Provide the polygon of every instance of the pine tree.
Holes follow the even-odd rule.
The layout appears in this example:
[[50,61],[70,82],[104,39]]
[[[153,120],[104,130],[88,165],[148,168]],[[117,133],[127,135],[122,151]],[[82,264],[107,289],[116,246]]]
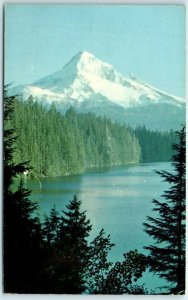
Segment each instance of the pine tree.
[[175,153],[172,158],[172,164],[175,170],[171,173],[166,171],[157,171],[158,174],[167,182],[171,185],[169,189],[162,194],[163,200],[153,200],[154,206],[153,211],[157,214],[153,217],[148,217],[148,223],[144,223],[145,231],[156,241],[154,245],[144,247],[151,252],[150,253],[149,258],[151,271],[157,273],[161,277],[166,279],[172,286],[169,292],[177,294],[184,293],[185,289],[185,127],[183,126],[181,130],[177,132],[178,138],[178,143],[174,144],[173,147]]
[[36,292],[40,267],[40,225],[37,217],[34,216],[36,209],[36,204],[30,202],[29,197],[30,191],[24,188],[22,180],[20,178],[24,171],[28,170],[27,163],[21,163],[15,164],[13,161],[15,151],[16,135],[13,128],[11,128],[11,119],[14,106],[15,97],[7,97],[7,92],[5,89],[4,96],[4,186],[3,209],[3,258],[4,292],[14,292],[21,293]]
[[91,230],[90,221],[86,219],[85,211],[83,212],[80,211],[81,205],[81,200],[80,202],[75,195],[73,199],[67,206],[68,212],[63,211],[64,215],[62,218],[64,231],[64,240],[66,244],[66,249],[71,257],[73,264],[72,263],[73,268],[71,271],[71,276],[70,278],[72,282],[73,288],[73,293],[79,293],[83,292],[85,288],[84,283],[84,277],[85,271],[88,265],[89,259],[89,247],[87,239]]
[[54,206],[51,210],[50,214],[49,215],[45,215],[45,218],[43,224],[43,232],[44,240],[46,241],[48,248],[50,245],[54,245],[57,241],[59,229],[60,223],[60,217],[58,212]]
[[80,211],[81,205],[81,201],[78,200],[76,196],[72,199],[67,206],[68,211],[63,211],[63,215],[60,217],[59,228],[56,241],[54,245],[55,258],[52,264],[53,270],[53,274],[55,284],[52,288],[52,292],[58,293],[71,294],[82,294],[85,290],[85,273],[89,263],[89,247],[87,239],[91,230],[90,221],[86,219],[86,213]]

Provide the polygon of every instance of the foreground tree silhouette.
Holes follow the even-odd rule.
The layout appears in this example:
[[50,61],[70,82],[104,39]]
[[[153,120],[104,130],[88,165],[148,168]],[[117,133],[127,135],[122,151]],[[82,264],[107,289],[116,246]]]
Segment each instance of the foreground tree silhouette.
[[44,239],[49,250],[49,257],[45,272],[47,276],[46,292],[50,293],[65,294],[80,294],[84,292],[86,288],[86,283],[85,274],[89,264],[90,252],[90,247],[88,241],[89,234],[91,230],[90,222],[86,217],[86,212],[81,210],[81,202],[75,195],[66,207],[67,211],[62,211],[61,215],[57,212],[55,208],[52,209],[50,215],[46,217],[43,225]]
[[97,237],[90,243],[90,258],[89,265],[86,271],[86,279],[87,293],[92,294],[104,294],[104,289],[107,275],[111,268],[113,264],[113,263],[108,260],[108,256],[111,249],[116,244],[111,243],[109,234],[106,238],[105,233],[103,228],[99,233]]
[[143,272],[145,272],[148,265],[146,256],[140,253],[139,254],[137,250],[132,251],[132,250],[122,255],[124,256],[124,260],[121,262],[116,262],[109,272],[108,272],[104,288],[104,293],[107,294],[112,294],[116,295],[125,294],[139,295],[144,294],[148,294],[147,288],[146,290],[143,285],[136,285],[137,280],[142,277]]
[[136,286],[135,282],[141,277],[147,266],[147,261],[145,256],[135,251],[131,251],[124,255],[124,261],[113,263],[108,260],[108,256],[111,249],[114,245],[110,240],[110,235],[106,236],[103,228],[99,233],[97,237],[89,244],[88,239],[91,228],[89,220],[87,220],[85,211],[81,213],[81,203],[75,195],[67,206],[67,211],[63,211],[61,216],[54,207],[45,219],[43,225],[44,239],[48,249],[48,259],[44,273],[46,282],[44,290],[46,293],[67,294],[79,294],[83,293],[90,294],[143,294],[147,293],[143,286]]
[[37,217],[32,216],[36,209],[36,204],[30,202],[29,198],[30,191],[24,188],[22,182],[20,175],[29,168],[26,163],[15,164],[13,159],[16,140],[16,136],[12,127],[11,126],[11,117],[14,107],[14,101],[15,97],[8,97],[5,89],[4,94],[4,173],[4,186],[3,209],[3,260],[4,292],[31,293],[35,293],[39,288],[39,277],[41,264],[40,247],[41,236],[40,235],[40,226]]
[[163,200],[153,200],[154,206],[153,211],[157,214],[153,217],[148,217],[148,223],[144,223],[145,231],[156,241],[154,245],[149,246],[144,248],[150,251],[149,259],[151,271],[157,273],[161,277],[166,279],[173,286],[169,289],[169,293],[180,294],[185,292],[185,146],[185,127],[181,127],[183,128],[177,133],[178,137],[178,143],[173,145],[175,152],[172,158],[174,170],[172,173],[165,171],[156,171],[167,182],[172,186],[162,195]]
[[66,278],[68,277],[66,292],[71,293],[77,294],[82,293],[85,289],[84,276],[89,263],[89,245],[87,239],[91,230],[92,226],[89,221],[86,217],[86,211],[81,212],[81,202],[75,195],[73,199],[67,206],[68,211],[63,211],[62,222],[62,229],[63,235],[61,238],[60,243],[63,242],[62,246],[63,248],[65,261],[69,261],[71,264],[71,272],[66,273]]
[[91,250],[92,254],[87,272],[87,289],[90,294],[110,294],[114,295],[129,294],[146,294],[148,293],[143,284],[140,286],[135,284],[138,279],[142,277],[143,272],[146,271],[147,265],[147,260],[146,256],[140,253],[136,250],[127,252],[128,253],[123,254],[124,258],[122,262],[113,263],[108,260],[108,256],[111,249],[115,245],[110,242],[110,234],[106,238],[104,235],[104,230],[102,229],[97,237],[93,240]]

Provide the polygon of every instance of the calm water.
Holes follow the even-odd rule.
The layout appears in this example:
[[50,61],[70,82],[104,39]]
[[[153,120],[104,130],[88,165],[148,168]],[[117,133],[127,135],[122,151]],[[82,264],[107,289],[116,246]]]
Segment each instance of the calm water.
[[[146,163],[144,164],[134,165],[123,167],[115,167],[110,169],[96,170],[91,171],[84,174],[66,177],[46,178],[41,179],[41,183],[37,180],[27,181],[27,187],[32,190],[32,199],[39,203],[39,210],[42,215],[49,212],[51,208],[55,205],[57,210],[65,209],[66,204],[70,201],[75,193],[82,202],[82,208],[87,211],[87,216],[90,220],[93,226],[91,238],[94,238],[103,227],[106,233],[111,235],[111,241],[117,245],[111,250],[110,259],[114,261],[122,260],[125,252],[136,249],[144,253],[143,245],[149,245],[152,239],[144,232],[142,223],[146,221],[146,215],[152,215],[152,198],[159,198],[163,191],[168,188],[167,183],[162,182],[162,178],[153,171],[156,170],[163,170],[170,171],[171,167],[170,163]],[[149,289],[157,287],[164,283],[157,277],[147,273],[144,277],[144,281]]]

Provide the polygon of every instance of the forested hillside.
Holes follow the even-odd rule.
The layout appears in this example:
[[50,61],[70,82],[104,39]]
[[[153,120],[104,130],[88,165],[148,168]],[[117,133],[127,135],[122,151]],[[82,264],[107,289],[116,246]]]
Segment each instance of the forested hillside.
[[125,165],[123,164],[137,163],[141,161],[152,161],[169,160],[172,154],[171,149],[171,145],[175,138],[173,132],[167,133],[162,133],[149,131],[144,128],[138,128],[135,131],[125,125],[121,125],[113,122],[109,119],[104,117],[98,117],[91,113],[78,113],[72,107],[63,115],[57,111],[53,103],[48,111],[41,104],[35,103],[31,97],[25,102],[16,100],[12,125],[18,134],[17,145],[14,158],[15,162],[24,161],[30,161],[30,165],[33,169],[30,174],[32,176],[58,176],[78,173],[89,167],[96,166]]
[[144,127],[138,127],[134,130],[135,134],[138,139],[141,149],[141,158],[140,158],[142,162],[161,161],[169,161],[171,158],[173,154],[172,145],[173,144],[177,142],[177,136],[175,132],[173,130],[164,132],[156,131],[154,131],[147,129],[143,126]]

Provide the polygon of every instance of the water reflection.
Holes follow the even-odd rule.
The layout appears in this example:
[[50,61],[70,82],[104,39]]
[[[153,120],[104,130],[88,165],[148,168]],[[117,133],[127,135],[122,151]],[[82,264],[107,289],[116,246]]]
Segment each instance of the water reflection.
[[[147,215],[152,215],[152,198],[158,199],[159,197],[167,187],[167,183],[162,182],[161,178],[153,171],[163,169],[169,171],[171,167],[169,163],[153,163],[151,164],[143,164],[124,167],[115,167],[110,169],[100,170],[93,170],[82,175],[65,177],[45,178],[41,179],[41,189],[37,180],[28,181],[27,186],[33,191],[32,195],[32,199],[38,202],[41,216],[45,212],[49,212],[54,204],[57,210],[65,209],[65,205],[72,199],[75,193],[82,202],[82,209],[87,211],[87,216],[90,220],[93,227],[92,229],[91,240],[97,235],[101,228],[104,228],[105,232],[111,235],[111,241],[117,245],[113,248],[110,255],[111,261],[123,260],[123,253],[133,249],[137,249],[144,253],[143,245],[150,245],[151,239],[143,230],[143,223],[146,219]],[[161,284],[161,280],[154,277],[150,274],[146,274],[145,280],[147,279],[148,287],[151,288]]]

